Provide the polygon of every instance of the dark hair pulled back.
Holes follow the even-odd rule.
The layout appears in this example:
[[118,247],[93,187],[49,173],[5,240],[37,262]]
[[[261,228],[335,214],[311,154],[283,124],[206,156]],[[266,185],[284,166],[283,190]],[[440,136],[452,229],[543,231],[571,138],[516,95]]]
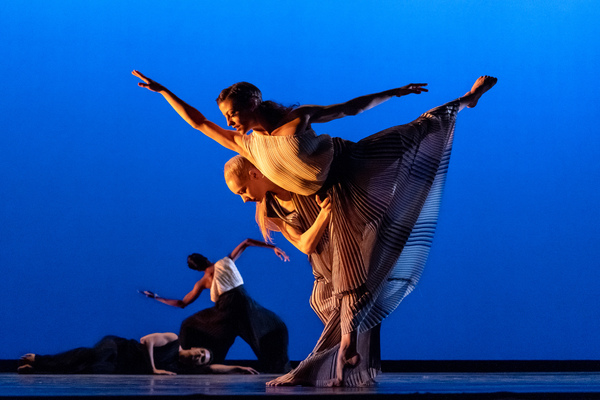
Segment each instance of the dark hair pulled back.
[[202,255],[197,253],[192,253],[194,254],[189,255],[187,259],[187,261],[189,268],[198,271],[204,271],[212,264],[207,258]]
[[258,109],[261,114],[266,120],[270,124],[275,127],[279,125],[280,121],[296,107],[292,106],[285,106],[270,100],[263,101],[261,91],[253,84],[246,82],[238,82],[222,90],[216,101],[218,105],[227,100],[231,100],[232,107],[236,111],[248,110],[253,112]]

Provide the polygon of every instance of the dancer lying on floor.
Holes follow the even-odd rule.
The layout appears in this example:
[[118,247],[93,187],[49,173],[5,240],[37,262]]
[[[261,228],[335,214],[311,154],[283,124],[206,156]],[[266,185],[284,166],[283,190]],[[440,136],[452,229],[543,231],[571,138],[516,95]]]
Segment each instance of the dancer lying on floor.
[[187,374],[257,374],[258,372],[250,367],[214,364],[209,349],[201,348],[181,349],[176,333],[154,333],[142,337],[139,341],[115,336],[106,336],[91,348],[83,347],[73,349],[54,355],[39,355],[31,353],[23,355],[19,361],[18,373],[83,374],[157,374],[164,375]]
[[180,340],[183,348],[204,347],[211,349],[214,362],[222,363],[238,335],[249,345],[257,357],[259,372],[278,373],[289,371],[288,344],[288,332],[285,323],[273,312],[263,307],[248,295],[243,284],[243,279],[234,263],[248,246],[263,247],[273,249],[276,255],[285,261],[290,260],[282,250],[270,244],[252,239],[245,239],[229,255],[214,263],[210,262],[202,255],[195,253],[188,257],[188,266],[192,269],[203,272],[203,276],[182,300],[165,298],[148,291],[142,293],[170,306],[185,308],[199,297],[203,290],[209,290],[214,306],[197,312],[183,321],[180,330]]

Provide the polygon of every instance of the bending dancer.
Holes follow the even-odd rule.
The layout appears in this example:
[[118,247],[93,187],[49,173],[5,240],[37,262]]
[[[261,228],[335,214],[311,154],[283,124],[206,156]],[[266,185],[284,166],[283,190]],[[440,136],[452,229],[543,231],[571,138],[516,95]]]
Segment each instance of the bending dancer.
[[285,261],[289,260],[288,256],[280,249],[270,244],[252,239],[247,239],[242,242],[226,257],[214,263],[210,262],[202,255],[196,253],[189,255],[187,261],[190,268],[204,273],[191,290],[182,300],[164,298],[150,291],[142,291],[145,295],[171,306],[184,308],[196,300],[204,289],[209,290],[215,306],[199,311],[183,321],[180,330],[180,340],[183,348],[205,347],[210,349],[215,362],[222,363],[238,335],[249,345],[257,357],[259,364],[258,368],[261,372],[278,373],[289,371],[288,344],[288,333],[286,325],[275,313],[263,307],[250,297],[244,287],[242,277],[234,263],[248,246],[255,246],[273,249],[276,255]]
[[[164,87],[134,71],[145,82],[138,85],[161,93],[179,114],[190,124],[218,142],[249,159],[268,180],[285,190],[296,195],[330,197],[331,211],[328,223],[328,245],[330,257],[331,285],[340,316],[338,329],[341,335],[333,380],[326,381],[315,367],[310,375],[311,384],[360,385],[371,383],[364,374],[356,374],[357,369],[368,372],[368,368],[355,368],[361,364],[359,333],[376,328],[382,319],[389,314],[412,288],[419,276],[429,249],[452,142],[456,113],[464,107],[474,107],[481,96],[497,82],[495,77],[481,76],[463,97],[429,111],[410,124],[390,128],[355,143],[323,135],[317,136],[311,128],[312,122],[324,122],[350,115],[355,115],[393,97],[425,91],[424,84],[414,84],[354,99],[344,103],[328,106],[303,106],[289,110],[270,102],[263,102],[257,87],[242,82],[224,90],[217,100],[226,120],[236,131],[225,130],[206,120],[202,114],[179,99]],[[303,374],[293,372],[270,383],[275,385],[305,383],[295,377]],[[256,200],[255,195],[242,185],[237,192],[245,200]],[[395,273],[399,269],[412,278],[396,278]],[[417,242],[408,252],[403,252],[405,245],[413,240]],[[312,359],[308,357],[305,370],[310,370]],[[265,234],[271,227],[261,223]],[[260,223],[264,213],[256,212]]]
[[212,358],[211,352],[204,348],[193,348],[186,350],[181,348],[177,335],[173,333],[154,333],[142,337],[139,341],[115,336],[106,336],[91,348],[81,347],[54,355],[39,355],[31,353],[23,355],[19,361],[18,373],[87,374],[156,374],[165,375],[188,374],[230,374],[235,373],[258,374],[253,368],[248,367],[214,364]]

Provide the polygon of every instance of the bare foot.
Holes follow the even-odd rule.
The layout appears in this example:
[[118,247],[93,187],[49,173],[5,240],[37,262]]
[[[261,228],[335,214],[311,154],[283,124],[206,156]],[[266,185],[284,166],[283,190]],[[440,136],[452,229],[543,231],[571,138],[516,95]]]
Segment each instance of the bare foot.
[[326,387],[341,387],[342,385],[342,380],[340,379],[333,379],[326,381],[323,386]]
[[308,382],[303,380],[292,377],[290,374],[286,374],[270,381],[266,382],[266,386],[274,387],[283,386],[312,386]]
[[340,344],[340,348],[338,352],[336,368],[336,378],[330,381],[331,385],[329,386],[342,386],[344,381],[345,375],[349,370],[354,368],[361,362],[361,357],[357,350],[357,332],[351,332],[351,333],[343,335]]
[[464,97],[465,100],[468,101],[467,106],[468,108],[472,108],[476,106],[480,97],[497,83],[497,78],[485,75],[478,78],[474,84],[471,89]]
[[377,382],[373,379],[372,378],[367,381],[361,383],[356,386],[358,387],[372,387],[377,385]]

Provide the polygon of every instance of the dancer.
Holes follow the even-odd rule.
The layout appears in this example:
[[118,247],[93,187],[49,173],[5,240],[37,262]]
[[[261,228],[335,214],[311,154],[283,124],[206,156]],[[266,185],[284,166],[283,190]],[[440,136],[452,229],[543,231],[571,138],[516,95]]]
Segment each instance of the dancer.
[[196,300],[204,289],[209,290],[215,306],[200,311],[185,319],[180,328],[180,340],[183,348],[206,347],[210,349],[215,362],[222,363],[238,335],[249,345],[257,357],[259,364],[258,368],[261,372],[278,373],[289,371],[288,344],[288,333],[286,325],[276,314],[260,305],[248,295],[243,284],[243,279],[234,263],[248,246],[253,246],[273,249],[276,255],[285,261],[289,261],[288,256],[280,249],[270,244],[252,239],[245,239],[228,256],[214,263],[197,253],[188,256],[187,263],[190,268],[204,273],[191,290],[182,300],[165,298],[149,291],[141,291],[142,294],[171,306],[184,308]]
[[[206,120],[202,114],[183,102],[162,86],[134,71],[145,82],[138,85],[161,93],[186,121],[223,145],[246,157],[274,184],[293,194],[311,196],[316,193],[331,200],[331,214],[327,223],[332,290],[340,311],[339,329],[341,333],[334,377],[329,383],[312,374],[313,384],[354,385],[370,384],[364,373],[354,379],[352,370],[368,371],[368,367],[356,369],[361,360],[358,339],[359,332],[367,332],[377,326],[412,288],[422,269],[436,222],[440,196],[452,143],[456,113],[465,107],[474,107],[481,96],[497,82],[495,77],[481,76],[463,97],[425,113],[413,123],[388,129],[354,143],[325,135],[316,136],[309,125],[314,122],[325,122],[348,115],[355,115],[393,97],[426,91],[425,84],[413,84],[400,88],[361,97],[333,106],[302,106],[292,110],[262,101],[260,93],[252,84],[240,83],[224,90],[218,98],[219,106],[227,121],[237,132],[227,131]],[[302,383],[293,372],[270,384],[291,384]],[[252,200],[254,195],[245,187],[240,187],[238,192],[246,200]],[[414,251],[403,251],[405,245],[414,239],[424,245],[414,245]],[[411,279],[394,277],[397,270],[403,270]],[[267,238],[270,227],[262,223],[261,227]],[[258,212],[259,224],[264,213]],[[433,213],[421,211],[431,209]]]
[[[331,384],[364,385],[377,373],[379,361],[379,324],[415,286],[422,272],[434,231],[451,148],[455,113],[465,106],[476,106],[472,92],[481,95],[487,76],[477,80],[471,91],[462,98],[431,110],[410,124],[389,129],[350,146],[354,148],[346,163],[338,168],[350,176],[359,174],[353,168],[360,158],[368,158],[369,153],[379,154],[380,169],[390,176],[401,176],[395,188],[398,197],[394,200],[394,213],[373,217],[378,209],[367,210],[373,214],[369,220],[362,210],[355,209],[354,215],[370,222],[353,235],[351,230],[361,226],[355,219],[340,219],[330,224],[332,202],[325,200],[320,203],[311,196],[303,196],[287,191],[270,180],[244,157],[236,156],[225,165],[225,178],[231,191],[241,196],[243,201],[257,201],[257,219],[268,237],[270,230],[278,230],[299,249],[308,253],[316,279],[310,303],[325,324],[325,330],[311,355],[289,374],[270,382],[271,385],[306,384],[326,385]],[[343,258],[353,257],[335,244],[336,239],[331,233],[336,229],[359,242],[360,257],[369,261],[371,269],[393,267],[375,290],[366,290],[350,308],[363,316],[356,338],[358,348],[356,353],[367,357],[364,363],[351,370],[337,370],[337,376],[330,380],[330,367],[339,346],[340,324],[344,324],[343,305],[346,296],[352,301],[351,292],[338,301],[334,268],[345,262]],[[431,146],[437,134],[447,137],[440,162],[417,153],[413,147]],[[349,181],[348,186],[355,190],[340,192],[360,199],[356,203],[367,209],[369,192],[361,193],[362,183]],[[418,193],[417,186],[428,186],[427,181],[431,181],[426,200],[420,208],[411,203],[410,195]],[[370,186],[372,200],[389,194],[377,191],[386,187],[377,185],[376,179],[383,179],[381,175],[373,174],[367,182]],[[416,212],[418,217],[408,232],[398,231],[404,225],[392,219],[414,220]],[[335,191],[344,189],[339,185],[329,192],[340,204],[346,198]],[[395,160],[400,164],[394,167],[394,153],[402,155]],[[367,301],[372,303],[371,307],[364,305]],[[408,216],[395,216],[397,212]]]
[[155,333],[144,336],[139,341],[115,336],[106,336],[91,348],[81,347],[54,355],[40,355],[29,353],[22,356],[19,361],[18,373],[88,374],[154,374],[165,375],[188,374],[230,374],[234,373],[251,374],[257,374],[257,371],[249,367],[214,364],[212,358],[211,352],[204,348],[193,348],[186,350],[182,349],[176,334],[169,332],[165,333]]

